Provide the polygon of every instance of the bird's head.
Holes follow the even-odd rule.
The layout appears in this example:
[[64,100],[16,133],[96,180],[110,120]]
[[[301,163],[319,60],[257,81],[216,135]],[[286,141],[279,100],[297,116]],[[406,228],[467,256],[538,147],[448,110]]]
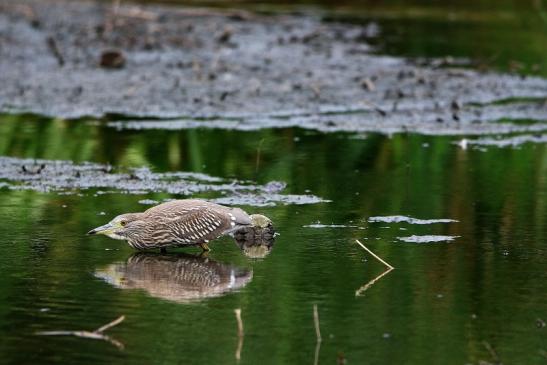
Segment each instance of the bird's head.
[[267,217],[263,215],[259,214],[253,214],[251,215],[250,216],[251,222],[253,227],[257,228],[261,228],[264,229],[269,227],[272,226],[272,221]]
[[116,239],[123,240],[127,239],[127,233],[131,228],[133,222],[137,221],[140,217],[141,213],[129,213],[116,216],[116,217],[106,224],[102,226],[93,229],[86,234],[90,235],[99,234],[105,235],[111,238]]

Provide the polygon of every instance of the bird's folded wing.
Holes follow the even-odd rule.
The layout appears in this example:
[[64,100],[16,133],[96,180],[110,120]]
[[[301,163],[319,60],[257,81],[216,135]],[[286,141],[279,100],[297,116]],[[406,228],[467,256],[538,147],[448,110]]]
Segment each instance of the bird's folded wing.
[[199,200],[193,199],[189,199],[187,200],[177,200],[171,201],[152,207],[148,209],[143,213],[146,218],[158,220],[164,222],[164,221],[173,220],[177,219],[192,211],[197,209],[201,209],[207,206],[207,202]]
[[223,234],[226,230],[231,229],[233,220],[230,215],[223,212],[220,212],[203,206],[191,209],[182,214],[180,214],[178,218],[174,218],[164,224],[170,229],[176,241],[182,244],[194,244],[206,242],[216,238]]

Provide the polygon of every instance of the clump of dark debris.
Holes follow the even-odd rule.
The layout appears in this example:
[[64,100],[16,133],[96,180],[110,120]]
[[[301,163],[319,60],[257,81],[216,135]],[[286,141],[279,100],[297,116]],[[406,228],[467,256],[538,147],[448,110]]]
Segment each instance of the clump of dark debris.
[[[326,201],[316,196],[283,194],[286,184],[278,181],[274,181],[261,185],[246,181],[232,181],[199,173],[184,172],[158,173],[153,172],[146,168],[138,168],[125,171],[118,171],[111,166],[93,163],[76,164],[70,161],[22,159],[7,157],[0,157],[0,187],[16,190],[33,190],[43,192],[60,192],[67,194],[85,191],[89,189],[94,189],[95,194],[103,194],[113,192],[131,194],[143,194],[159,192],[166,192],[171,194],[187,196],[202,193],[212,194],[210,200],[226,204],[238,204],[259,206],[280,204],[312,204]],[[143,204],[153,204],[158,202],[143,200]]]

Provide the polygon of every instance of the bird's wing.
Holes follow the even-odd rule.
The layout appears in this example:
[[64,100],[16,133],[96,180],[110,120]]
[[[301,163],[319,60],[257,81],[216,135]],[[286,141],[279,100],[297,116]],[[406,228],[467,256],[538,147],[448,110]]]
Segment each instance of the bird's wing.
[[175,200],[160,204],[150,208],[144,212],[144,217],[162,221],[166,220],[172,220],[176,219],[189,212],[195,209],[199,209],[206,206],[207,202],[196,199],[189,199],[185,200]]
[[186,199],[184,200],[175,200],[160,204],[150,208],[143,213],[146,218],[151,218],[162,221],[167,220],[173,220],[193,210],[207,208],[220,214],[230,214],[235,217],[235,221],[236,225],[251,225],[251,220],[248,214],[240,208],[233,208],[198,199]]
[[232,214],[227,214],[223,212],[211,209],[205,206],[199,206],[184,212],[176,218],[164,223],[170,230],[176,242],[187,245],[194,244],[203,243],[217,238],[226,231],[235,226],[235,219]]

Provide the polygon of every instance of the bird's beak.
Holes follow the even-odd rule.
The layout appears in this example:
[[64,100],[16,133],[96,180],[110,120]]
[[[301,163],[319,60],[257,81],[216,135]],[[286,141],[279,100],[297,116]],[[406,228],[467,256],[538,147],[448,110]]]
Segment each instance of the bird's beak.
[[112,232],[115,227],[110,223],[108,223],[104,225],[93,229],[87,233],[88,235],[101,234],[107,234],[112,233]]

